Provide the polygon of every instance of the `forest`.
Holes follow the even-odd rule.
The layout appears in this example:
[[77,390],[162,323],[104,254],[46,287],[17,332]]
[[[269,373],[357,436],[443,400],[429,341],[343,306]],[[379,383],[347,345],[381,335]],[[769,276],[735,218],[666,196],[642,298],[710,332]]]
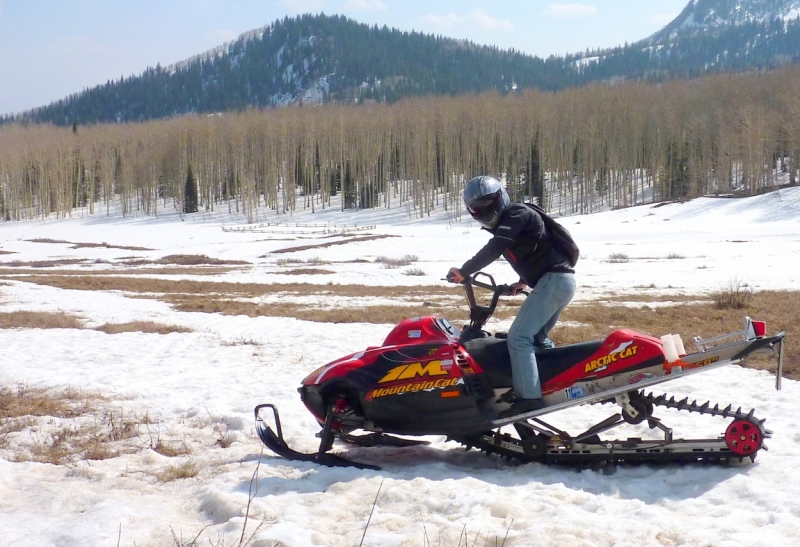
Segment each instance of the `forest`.
[[254,222],[270,213],[337,206],[345,210],[406,206],[411,216],[422,217],[435,210],[447,210],[455,221],[461,215],[460,192],[465,180],[480,173],[503,179],[514,201],[537,199],[552,212],[570,214],[713,194],[752,195],[774,187],[781,170],[795,183],[800,151],[800,68],[786,67],[778,70],[662,83],[599,84],[556,92],[530,90],[512,94],[489,93],[455,97],[414,97],[393,103],[277,108],[216,115],[188,115],[161,121],[64,127],[13,124],[0,127],[0,214],[5,221],[95,214],[158,215],[160,211],[177,209],[185,213],[226,209]]

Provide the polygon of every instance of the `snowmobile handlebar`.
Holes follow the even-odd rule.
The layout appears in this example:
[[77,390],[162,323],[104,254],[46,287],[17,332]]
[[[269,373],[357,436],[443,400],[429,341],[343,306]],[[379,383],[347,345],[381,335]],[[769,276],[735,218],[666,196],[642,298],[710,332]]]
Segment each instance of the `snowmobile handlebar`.
[[[512,294],[511,286],[505,284],[501,285],[497,285],[493,277],[485,272],[477,272],[470,276],[466,276],[460,284],[462,285],[470,307],[470,326],[477,329],[481,329],[493,314],[495,310],[500,297]],[[477,303],[474,295],[473,286],[475,286],[493,292],[491,303],[487,306],[482,306]],[[446,277],[446,280],[452,283],[457,283],[449,272]],[[489,283],[476,280],[480,277],[488,278]],[[519,291],[520,294],[528,295],[528,291]]]
[[[475,274],[466,277],[459,284],[466,286],[470,285],[479,287],[497,294],[500,296],[511,295],[511,286],[506,284],[501,285],[497,285],[493,277],[485,272],[476,272]],[[452,275],[449,272],[444,280],[445,280],[451,283],[457,283]],[[490,280],[491,284],[477,281],[478,276],[482,276],[486,277]],[[519,294],[528,295],[528,291],[521,290],[516,293]]]

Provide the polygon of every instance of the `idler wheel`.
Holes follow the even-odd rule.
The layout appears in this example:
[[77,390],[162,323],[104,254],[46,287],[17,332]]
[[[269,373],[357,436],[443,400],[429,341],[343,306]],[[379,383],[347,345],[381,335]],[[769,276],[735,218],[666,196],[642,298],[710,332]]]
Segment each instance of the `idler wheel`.
[[522,440],[522,445],[525,455],[532,459],[541,459],[545,454],[547,450],[548,437],[542,434],[538,434],[536,435],[532,435]]
[[742,419],[737,419],[730,424],[726,430],[725,435],[725,441],[728,447],[732,452],[741,457],[751,455],[758,451],[762,446],[763,442],[763,436],[759,427],[750,421]]
[[627,423],[634,424],[638,424],[643,422],[653,415],[654,407],[650,401],[637,397],[631,399],[629,403],[637,412],[636,417],[632,416],[623,408],[621,413],[623,418]]

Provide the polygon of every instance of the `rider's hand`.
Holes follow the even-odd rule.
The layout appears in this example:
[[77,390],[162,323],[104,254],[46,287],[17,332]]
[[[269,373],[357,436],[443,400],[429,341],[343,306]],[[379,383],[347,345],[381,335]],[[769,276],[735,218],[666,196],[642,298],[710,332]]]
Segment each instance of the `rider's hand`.
[[525,283],[520,281],[515,283],[510,286],[511,294],[512,296],[516,295],[519,291],[524,290],[527,286]]
[[450,269],[447,276],[449,281],[456,283],[463,283],[464,278],[459,269],[454,267]]

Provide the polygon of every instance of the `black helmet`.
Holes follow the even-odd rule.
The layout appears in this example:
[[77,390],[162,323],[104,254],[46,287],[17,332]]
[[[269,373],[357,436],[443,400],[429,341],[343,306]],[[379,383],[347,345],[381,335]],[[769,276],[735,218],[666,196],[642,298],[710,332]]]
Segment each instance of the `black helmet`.
[[464,202],[471,216],[485,228],[491,230],[496,229],[503,213],[510,203],[510,199],[499,181],[489,176],[478,176],[468,181],[465,186],[463,194]]

